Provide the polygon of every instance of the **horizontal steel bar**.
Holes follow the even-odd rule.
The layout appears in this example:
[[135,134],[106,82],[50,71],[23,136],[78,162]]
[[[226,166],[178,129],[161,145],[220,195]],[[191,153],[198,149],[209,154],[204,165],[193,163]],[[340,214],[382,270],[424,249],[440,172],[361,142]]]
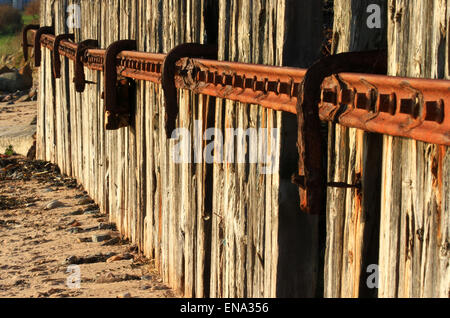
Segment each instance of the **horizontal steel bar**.
[[166,55],[162,54],[148,53],[132,51],[123,51],[117,55],[117,64],[118,72],[123,76],[133,78],[138,80],[142,80],[149,81],[156,83],[161,83],[162,67]]
[[336,121],[345,126],[357,128],[367,131],[409,138],[431,143],[450,145],[450,81],[413,78],[394,77],[366,74],[347,74],[343,73],[326,79],[323,84],[322,99],[320,106],[320,119],[328,121]]
[[276,110],[289,112],[295,114],[296,110],[297,97],[303,78],[306,73],[306,69],[249,64],[234,62],[217,61],[202,59],[184,59],[178,63],[181,68],[178,74],[186,74],[183,69],[193,69],[191,73],[195,73],[192,81],[187,80],[188,75],[182,76],[178,75],[178,85],[183,88],[190,89],[197,93],[238,101],[243,103],[256,104]]
[[[396,77],[366,74],[341,73],[325,79],[322,85],[321,101],[318,106],[321,120],[335,122],[345,126],[372,132],[415,139],[421,141],[450,146],[450,81],[442,80]],[[249,104],[255,104],[272,109],[296,114],[297,95],[307,70],[303,69],[201,59],[192,59],[184,58],[177,63],[176,83],[178,88],[187,89],[197,93],[231,100]],[[124,51],[117,55],[117,73],[125,77],[160,83],[163,63],[166,55],[132,51]],[[105,49],[87,49],[82,60],[84,66],[92,70],[103,71]],[[76,43],[62,40],[58,49],[61,55],[75,61]],[[41,45],[53,50],[55,35],[43,34],[41,38]],[[30,30],[34,37],[36,30]]]
[[78,48],[77,44],[66,40],[62,40],[58,48],[60,55],[64,56],[68,58],[73,61],[75,61],[75,57],[77,46]]

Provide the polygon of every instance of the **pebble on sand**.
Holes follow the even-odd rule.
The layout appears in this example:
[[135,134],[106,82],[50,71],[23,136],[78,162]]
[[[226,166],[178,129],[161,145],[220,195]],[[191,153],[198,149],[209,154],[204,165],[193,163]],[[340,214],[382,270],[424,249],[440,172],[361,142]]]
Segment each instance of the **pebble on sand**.
[[84,237],[86,238],[77,238],[77,241],[80,243],[92,242],[92,239],[88,237]]
[[128,260],[133,258],[134,257],[130,254],[127,253],[123,254],[115,255],[107,259],[106,262],[109,263],[116,261],[124,260]]
[[119,237],[115,237],[110,240],[109,240],[102,244],[102,246],[108,246],[115,245],[120,243],[120,239]]
[[115,224],[111,223],[99,223],[98,225],[98,229],[101,230],[116,230],[116,228]]
[[70,215],[74,215],[72,216],[79,215],[84,214],[82,213],[84,212],[80,209],[77,210],[70,213],[68,214]]
[[79,200],[78,205],[85,205],[94,203],[95,202],[91,199],[87,197],[88,198],[83,198]]
[[111,239],[111,236],[109,234],[99,235],[95,234],[93,235],[92,236],[92,241],[95,242],[101,242]]
[[99,214],[97,210],[89,210],[91,211],[87,211],[82,214],[86,215],[97,215]]
[[75,234],[83,232],[83,230],[82,229],[78,227],[73,227],[75,228],[71,228],[67,230],[70,233]]
[[77,264],[79,260],[77,256],[70,256],[65,259],[66,264],[70,265],[73,264]]
[[49,210],[61,207],[65,206],[64,205],[63,203],[57,200],[54,200],[50,202],[45,206],[45,210]]

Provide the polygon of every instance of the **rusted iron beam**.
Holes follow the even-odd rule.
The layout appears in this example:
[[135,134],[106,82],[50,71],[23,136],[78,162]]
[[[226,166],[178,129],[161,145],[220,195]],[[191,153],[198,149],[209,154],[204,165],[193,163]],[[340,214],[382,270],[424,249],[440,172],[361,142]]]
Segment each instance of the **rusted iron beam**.
[[53,66],[53,73],[55,78],[59,78],[62,76],[60,75],[61,63],[60,56],[59,47],[62,40],[74,40],[74,34],[62,34],[55,36],[55,38],[53,44],[52,52]]
[[84,69],[84,56],[86,52],[89,48],[97,47],[98,45],[97,40],[89,39],[83,41],[78,44],[75,51],[75,67],[74,71],[75,75],[73,81],[75,85],[75,90],[78,92],[84,92],[86,83]]
[[100,49],[88,49],[85,54],[84,59],[84,65],[91,70],[104,71],[104,63],[106,52],[106,50]]
[[[443,80],[393,77],[382,75],[340,72],[328,77],[322,82],[319,106],[319,118],[324,121],[333,121],[347,127],[358,128],[366,131],[403,137],[436,144],[450,145],[450,81]],[[177,87],[190,89],[197,93],[233,100],[297,114],[297,94],[307,70],[301,69],[195,59],[187,59],[179,62]]]
[[130,125],[130,101],[131,95],[130,90],[134,85],[127,80],[128,79],[118,80],[117,65],[117,56],[121,51],[128,50],[135,50],[137,46],[136,40],[120,40],[111,44],[107,49],[104,56],[104,63],[103,67],[104,77],[104,89],[103,96],[104,100],[105,122],[105,130],[115,130]]
[[336,122],[344,126],[357,128],[371,132],[414,139],[425,142],[450,146],[450,81],[426,79],[393,77],[367,74],[348,74],[342,73],[324,80],[321,101],[319,107],[321,120]]
[[[415,139],[421,141],[450,146],[450,81],[444,80],[405,78],[367,74],[341,73],[326,77],[322,83],[318,110],[320,119],[324,121],[332,121],[347,127],[357,128],[372,132]],[[196,93],[257,105],[276,110],[297,114],[297,104],[300,87],[307,70],[295,68],[269,66],[191,58],[180,58],[176,64],[175,73],[176,88],[190,89]],[[161,83],[165,54],[148,53],[126,50],[121,52],[115,57],[116,73],[127,78]],[[84,52],[78,65],[80,69],[86,67],[93,70],[104,71],[105,50],[88,48]],[[60,54],[74,61],[78,44],[62,40],[59,46]],[[41,34],[42,38],[41,45],[52,49],[55,36],[50,34]],[[39,30],[29,29],[36,41]]]
[[[46,38],[45,35],[48,34],[53,34],[54,32],[54,27],[45,26],[44,27],[40,27],[36,32],[34,36],[35,64],[36,67],[39,67],[41,62],[41,37],[43,37],[43,45],[49,48],[49,44],[46,40],[51,40],[51,38]],[[53,43],[51,43],[51,47],[53,47]],[[54,36],[53,39],[54,41]]]
[[218,97],[250,104],[257,104],[267,108],[296,114],[296,109],[297,97],[301,83],[306,73],[306,70],[286,67],[280,67],[250,64],[235,62],[216,61],[201,59],[184,59],[179,62],[178,79],[177,83],[179,87],[192,90],[197,93]]
[[162,87],[164,91],[164,97],[166,105],[165,129],[167,137],[170,138],[173,131],[176,127],[176,118],[179,112],[178,107],[178,100],[177,87],[175,82],[176,68],[176,62],[183,58],[198,58],[203,57],[217,59],[218,53],[218,45],[209,45],[194,43],[184,43],[173,48],[166,56],[164,60],[162,76]]
[[[54,33],[43,33],[41,36],[40,40],[41,46],[42,46],[52,51],[54,46],[54,43],[56,36],[52,34]],[[54,29],[50,29],[52,30]],[[50,31],[52,32],[54,31]]]
[[[31,24],[25,26],[22,32],[22,42],[23,54],[25,61],[28,60],[28,48],[30,47],[34,47],[34,45],[28,43],[28,32],[31,30],[38,30],[40,26],[36,24]],[[33,38],[34,40],[34,36],[33,34]]]
[[133,51],[124,51],[119,53],[117,57],[117,64],[118,72],[123,76],[132,78],[137,80],[141,80],[150,81],[156,83],[161,83],[162,69],[164,61],[166,54],[162,54],[148,53]]
[[326,168],[323,163],[323,142],[322,138],[318,105],[321,99],[321,87],[324,79],[334,74],[345,72],[360,72],[364,70],[375,73],[382,74],[387,72],[387,51],[371,51],[369,52],[356,52],[344,53],[325,57],[309,68],[302,83],[298,97],[297,109],[298,129],[298,139],[297,143],[299,156],[298,167],[298,175],[294,179],[299,188],[300,204],[302,211],[312,214],[319,214],[325,209],[326,195],[326,185],[327,181],[326,172]]
[[60,43],[58,50],[59,50],[59,54],[73,61],[75,61],[76,50],[77,50],[79,44],[76,44],[76,43],[64,40],[63,39]]

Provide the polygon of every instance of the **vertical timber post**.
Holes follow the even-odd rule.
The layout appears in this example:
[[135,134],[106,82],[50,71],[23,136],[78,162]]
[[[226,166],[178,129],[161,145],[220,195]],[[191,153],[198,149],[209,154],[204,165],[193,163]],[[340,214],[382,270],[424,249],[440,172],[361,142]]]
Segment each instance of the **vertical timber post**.
[[[381,213],[380,260],[380,276],[379,297],[439,297],[448,298],[450,289],[449,245],[450,181],[450,150],[446,147],[395,137],[385,136],[383,142],[383,156],[382,179],[383,185]],[[389,0],[388,41],[389,59],[388,63],[389,75],[432,78],[449,78],[448,63],[450,0],[432,0],[428,1],[416,0]]]
[[[250,105],[217,99],[215,127],[224,132],[223,145],[223,159],[214,163],[212,232],[211,255],[211,297],[315,297],[319,272],[318,216],[303,215],[299,208],[297,189],[291,182],[291,176],[296,170],[298,156],[295,145],[297,133],[295,116],[262,108],[256,105]],[[219,59],[261,64],[308,67],[319,58],[322,41],[322,5],[321,1],[269,0],[244,1],[232,0],[220,0],[219,5]],[[265,164],[231,163],[225,162],[233,151],[234,135],[228,132],[229,128],[250,129],[268,128],[267,135],[277,140],[272,150],[281,169],[267,174],[262,173]],[[264,145],[261,140],[251,145],[263,149]],[[247,152],[249,142],[243,150]]]
[[[362,187],[361,192],[351,189],[327,188],[327,231],[324,273],[324,297],[375,297],[377,291],[368,289],[366,283],[367,276],[366,272],[367,266],[378,261],[378,248],[380,176],[382,137],[352,128],[346,128],[337,124],[329,124],[328,149],[328,181],[352,184],[360,177]],[[386,48],[386,0],[334,0],[334,24],[332,50],[332,54],[355,51],[362,51]],[[377,5],[378,14],[369,11],[369,5]]]

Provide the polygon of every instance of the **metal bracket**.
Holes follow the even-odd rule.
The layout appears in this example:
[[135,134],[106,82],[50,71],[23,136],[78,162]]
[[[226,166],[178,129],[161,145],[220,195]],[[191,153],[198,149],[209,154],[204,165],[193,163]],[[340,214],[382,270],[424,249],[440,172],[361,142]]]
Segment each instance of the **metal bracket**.
[[34,39],[35,59],[35,67],[39,67],[41,62],[41,49],[40,40],[42,35],[45,34],[54,34],[54,30],[53,26],[43,26],[45,27],[40,27],[36,32],[35,39]]
[[52,54],[53,64],[53,73],[55,78],[60,78],[61,76],[60,71],[61,67],[61,63],[59,51],[59,45],[62,40],[74,40],[74,34],[61,34],[56,36],[54,41]]
[[120,40],[113,43],[106,49],[104,63],[104,91],[103,95],[104,99],[105,123],[105,130],[114,130],[131,125],[130,124],[130,99],[133,95],[130,91],[134,86],[132,80],[128,79],[122,79],[118,80],[116,60],[117,56],[121,51],[128,50],[136,50],[137,46],[136,40]]
[[83,57],[86,51],[90,48],[94,48],[98,47],[98,40],[89,39],[80,42],[77,47],[75,55],[75,59],[74,76],[73,81],[75,85],[75,90],[80,93],[84,92],[86,83],[84,70]]
[[162,78],[162,86],[164,93],[166,108],[165,127],[167,138],[171,137],[172,132],[175,128],[176,124],[176,118],[179,111],[177,90],[175,82],[176,66],[177,61],[182,58],[206,58],[217,59],[218,53],[218,45],[209,45],[194,43],[185,43],[177,46],[169,52],[165,58],[163,65]]
[[[300,206],[302,211],[311,214],[319,214],[325,209],[326,195],[326,168],[323,164],[323,144],[320,129],[320,122],[318,105],[321,98],[321,87],[322,83],[325,78],[334,74],[345,72],[371,72],[377,74],[386,74],[387,70],[387,50],[377,51],[343,53],[326,57],[316,62],[313,66],[309,68],[302,83],[299,93],[297,107],[298,129],[298,142],[297,142],[299,157],[298,168],[298,176],[293,176],[293,182],[299,186]],[[340,186],[345,185],[340,183],[331,183],[330,186],[338,185]],[[349,184],[344,187],[354,187]]]
[[28,49],[29,47],[33,47],[33,45],[29,44],[28,43],[28,31],[32,30],[36,30],[39,29],[40,26],[39,25],[31,24],[25,26],[22,33],[22,43],[24,60],[27,61],[28,59]]

